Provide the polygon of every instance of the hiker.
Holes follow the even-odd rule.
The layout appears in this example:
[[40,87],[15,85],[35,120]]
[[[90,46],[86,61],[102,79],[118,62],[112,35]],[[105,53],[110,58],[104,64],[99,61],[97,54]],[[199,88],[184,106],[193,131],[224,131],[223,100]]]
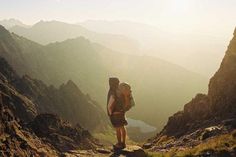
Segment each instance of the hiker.
[[134,102],[131,94],[131,90],[130,86],[126,83],[123,83],[119,84],[119,79],[117,78],[110,78],[109,80],[109,84],[110,88],[108,93],[107,102],[107,111],[110,118],[111,122],[113,126],[116,130],[117,141],[118,141],[114,146],[115,149],[122,149],[126,147],[126,138],[127,132],[125,128],[126,125],[128,124],[126,119],[125,118],[125,112],[129,110],[133,105],[134,107]]

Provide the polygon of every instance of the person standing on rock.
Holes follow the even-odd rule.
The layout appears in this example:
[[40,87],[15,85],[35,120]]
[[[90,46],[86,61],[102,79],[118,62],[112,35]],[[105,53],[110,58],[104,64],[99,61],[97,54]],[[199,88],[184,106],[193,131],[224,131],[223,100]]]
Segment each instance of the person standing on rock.
[[110,118],[110,120],[113,126],[116,130],[117,140],[118,141],[114,146],[114,148],[121,149],[125,148],[126,146],[126,140],[127,132],[125,128],[126,125],[128,124],[126,119],[125,118],[125,112],[129,110],[134,104],[133,98],[132,98],[131,94],[131,90],[130,86],[126,83],[123,83],[119,84],[119,79],[117,78],[110,78],[109,81],[109,85],[110,87],[107,98],[107,112]]

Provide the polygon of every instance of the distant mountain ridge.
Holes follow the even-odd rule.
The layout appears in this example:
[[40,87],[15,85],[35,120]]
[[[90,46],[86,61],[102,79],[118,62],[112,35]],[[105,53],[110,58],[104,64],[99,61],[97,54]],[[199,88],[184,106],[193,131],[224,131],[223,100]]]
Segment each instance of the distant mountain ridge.
[[[43,82],[39,80],[33,79],[28,75],[24,74],[36,74],[40,75],[44,73],[37,69],[39,64],[35,64],[35,68],[30,66],[29,58],[25,57],[29,54],[34,55],[39,52],[44,52],[44,48],[40,45],[18,36],[10,33],[1,26],[0,27],[0,32],[1,36],[0,41],[0,52],[1,56],[8,60],[11,65],[16,69],[16,72],[12,72],[9,76],[13,77],[8,80],[14,79],[12,84],[16,87],[18,91],[30,98],[36,106],[38,113],[52,113],[57,114],[74,124],[80,123],[82,126],[91,131],[95,130],[100,131],[104,130],[109,124],[106,117],[106,114],[98,103],[91,99],[89,95],[84,95],[76,85],[72,81],[68,81],[66,84],[62,84],[58,89],[53,86],[48,86]],[[87,114],[92,114],[95,116],[92,118],[87,116]],[[8,71],[13,71],[10,67]]]
[[82,36],[94,42],[96,42],[112,49],[123,52],[134,52],[138,51],[138,46],[139,48],[138,42],[125,36],[121,35],[117,35],[101,33],[94,32],[89,30],[82,26],[73,24],[68,24],[63,22],[55,21],[42,21],[41,19],[41,21],[28,28],[27,28],[20,26],[15,26],[10,28],[9,31],[25,37],[31,40],[45,45],[54,42],[60,42],[68,39],[75,38]]
[[1,25],[8,29],[12,27],[17,26],[25,27],[25,28],[29,27],[29,26],[23,23],[19,20],[12,18],[8,19],[0,20],[0,25]]
[[[174,32],[158,25],[154,26],[137,22],[128,21],[122,20],[117,20],[112,21],[106,20],[88,20],[83,22],[77,23],[90,30],[102,33],[121,34],[136,40],[140,43],[140,50],[139,54],[144,54],[157,57],[176,64],[203,75],[209,77],[214,74],[215,71],[219,66],[224,54],[222,53],[226,47],[228,38],[225,39],[226,35],[224,36],[217,34],[208,34],[207,32],[203,33],[196,31],[186,33],[184,30],[181,30]],[[210,27],[208,32],[211,32]]]
[[[180,67],[160,59],[147,56],[141,56],[129,55],[113,51],[110,49],[98,44],[90,42],[90,41],[82,37],[54,43],[44,46],[41,45],[14,34],[10,34],[12,42],[6,42],[11,43],[20,50],[15,52],[21,54],[21,56],[6,56],[7,53],[12,54],[6,43],[2,42],[3,47],[0,50],[0,54],[4,56],[20,75],[28,74],[33,77],[42,80],[47,84],[52,84],[58,87],[63,83],[71,79],[84,91],[89,94],[105,108],[106,93],[108,89],[108,78],[111,76],[118,76],[120,80],[129,82],[132,86],[137,105],[129,114],[133,119],[139,119],[160,129],[165,122],[168,116],[181,106],[176,106],[176,101],[179,104],[186,102],[193,94],[199,91],[204,91],[206,79],[197,74],[186,70]],[[157,110],[159,122],[152,118],[157,115]],[[167,98],[172,96],[172,100]],[[161,112],[165,109],[166,113]],[[15,64],[19,62],[19,66]],[[144,114],[138,114],[142,112]]]
[[[225,38],[223,41],[222,36],[203,34],[199,34],[196,32],[189,34],[182,33],[182,35],[169,32],[168,30],[161,30],[157,27],[141,23],[129,21],[113,21],[91,20],[86,21],[75,24],[70,24],[57,21],[41,21],[32,26],[23,26],[17,23],[12,27],[7,27],[9,30],[41,44],[47,44],[51,42],[62,41],[71,38],[75,38],[81,36],[83,36],[93,42],[96,42],[114,50],[129,54],[136,54],[140,55],[144,54],[157,57],[182,66],[190,70],[201,74],[209,78],[219,66],[220,62],[223,57],[222,53],[227,44]],[[214,55],[214,58],[210,57]]]

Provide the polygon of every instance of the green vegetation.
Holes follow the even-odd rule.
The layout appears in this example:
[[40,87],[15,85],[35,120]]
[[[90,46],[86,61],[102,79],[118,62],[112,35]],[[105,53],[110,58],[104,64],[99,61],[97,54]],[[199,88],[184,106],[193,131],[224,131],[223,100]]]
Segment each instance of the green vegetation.
[[231,133],[218,136],[211,138],[196,146],[192,148],[173,148],[169,150],[167,151],[169,152],[148,152],[148,156],[151,157],[171,157],[175,156],[184,157],[190,157],[196,155],[203,154],[201,153],[209,151],[212,152],[217,152],[218,154],[225,153],[233,151],[235,151],[236,145],[236,130],[235,130]]
[[100,133],[102,132],[98,133],[96,132],[92,133],[93,137],[94,137],[100,141],[101,143],[106,145],[106,144],[110,145],[115,143],[116,141],[116,136],[113,129],[110,127],[109,126],[106,132],[107,133]]

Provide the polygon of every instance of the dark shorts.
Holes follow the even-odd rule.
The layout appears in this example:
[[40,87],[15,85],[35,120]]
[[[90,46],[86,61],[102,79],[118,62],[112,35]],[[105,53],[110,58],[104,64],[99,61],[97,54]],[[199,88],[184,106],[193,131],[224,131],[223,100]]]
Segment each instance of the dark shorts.
[[128,124],[126,119],[125,118],[125,114],[123,113],[119,113],[121,114],[114,114],[110,116],[110,120],[114,128],[115,127],[120,127],[124,126]]

